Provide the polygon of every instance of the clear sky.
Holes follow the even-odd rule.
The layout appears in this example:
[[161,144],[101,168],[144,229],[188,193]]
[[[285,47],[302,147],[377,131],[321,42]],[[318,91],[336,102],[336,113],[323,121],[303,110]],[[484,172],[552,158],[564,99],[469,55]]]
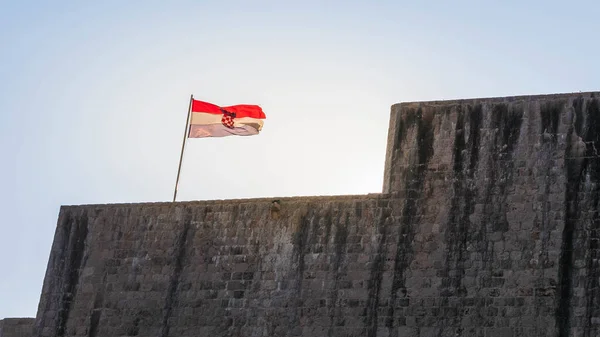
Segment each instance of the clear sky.
[[258,1],[114,1],[57,1],[0,0],[0,317],[35,316],[60,205],[129,202],[171,201],[176,176],[189,96],[221,105],[260,104],[268,116],[262,133],[257,136],[189,140],[187,144],[179,190],[180,200],[378,193],[381,189],[390,105],[404,101],[430,100],[600,90],[600,4],[596,1]]

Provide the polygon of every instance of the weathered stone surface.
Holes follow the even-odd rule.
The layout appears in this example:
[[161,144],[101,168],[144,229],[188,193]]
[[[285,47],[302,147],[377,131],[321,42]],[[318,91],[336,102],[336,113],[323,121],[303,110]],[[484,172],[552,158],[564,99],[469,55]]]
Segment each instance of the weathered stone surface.
[[0,320],[0,337],[32,337],[32,332],[33,326],[35,319],[33,318],[7,318]]
[[383,194],[360,196],[281,198],[277,205],[270,199],[144,204],[69,206],[61,209],[34,329],[34,336],[412,336],[600,336],[598,243],[600,235],[600,92],[563,95],[533,96],[399,104],[392,107]]
[[[483,327],[514,327],[515,335],[564,336],[583,334],[587,336],[599,335],[598,323],[600,299],[598,260],[600,177],[600,93],[569,94],[399,104],[393,106],[388,141],[384,191],[404,201],[407,235],[413,238],[414,257],[409,274],[414,275],[424,272],[413,261],[440,261],[435,276],[427,279],[433,286],[433,296],[469,298],[483,296],[489,303],[474,306],[476,314],[461,304],[452,305],[458,312],[443,316],[443,326],[465,327],[465,322]],[[492,330],[487,335],[508,334],[504,329]],[[418,243],[431,243],[437,247],[430,251]]]

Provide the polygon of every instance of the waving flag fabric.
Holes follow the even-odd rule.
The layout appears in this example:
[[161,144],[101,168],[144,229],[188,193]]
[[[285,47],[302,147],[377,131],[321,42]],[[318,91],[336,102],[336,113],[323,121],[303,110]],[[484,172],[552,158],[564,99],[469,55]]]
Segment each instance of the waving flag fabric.
[[242,136],[257,135],[261,130],[263,126],[263,120],[267,118],[259,105],[237,105],[222,107],[210,103],[194,100],[192,102],[190,126],[188,138],[221,137],[235,135]]

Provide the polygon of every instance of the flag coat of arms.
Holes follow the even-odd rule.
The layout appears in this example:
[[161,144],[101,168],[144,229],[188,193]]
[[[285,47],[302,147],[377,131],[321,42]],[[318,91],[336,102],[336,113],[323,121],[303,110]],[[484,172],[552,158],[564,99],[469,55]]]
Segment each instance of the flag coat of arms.
[[188,134],[188,138],[222,137],[234,135],[243,136],[257,135],[262,129],[263,125],[263,121],[266,117],[261,107],[257,105],[250,105],[244,104],[222,107],[218,106],[214,104],[193,99],[191,106],[191,111],[190,126]]

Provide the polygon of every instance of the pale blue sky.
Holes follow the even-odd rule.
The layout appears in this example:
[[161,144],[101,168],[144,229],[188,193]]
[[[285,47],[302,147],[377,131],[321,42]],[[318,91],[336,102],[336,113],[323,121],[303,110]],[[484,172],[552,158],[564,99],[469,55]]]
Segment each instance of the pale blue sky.
[[178,194],[181,200],[374,193],[381,190],[390,105],[404,101],[428,100],[600,90],[600,5],[593,1],[276,1],[0,1],[0,198],[0,317],[35,316],[60,204],[171,201],[189,95],[221,105],[260,104],[268,116],[260,136],[189,140]]

